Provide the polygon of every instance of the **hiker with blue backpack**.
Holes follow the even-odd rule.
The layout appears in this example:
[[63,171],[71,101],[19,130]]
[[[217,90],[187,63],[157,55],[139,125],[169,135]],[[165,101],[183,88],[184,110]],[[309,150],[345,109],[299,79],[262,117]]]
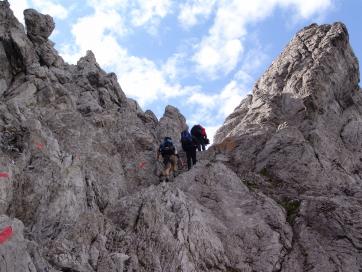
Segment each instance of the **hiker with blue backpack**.
[[191,168],[191,166],[196,164],[197,160],[196,157],[196,153],[197,143],[195,138],[189,133],[187,129],[181,132],[181,142],[182,148],[185,152],[187,157],[187,162],[188,170],[192,169]]
[[161,155],[163,159],[164,169],[161,173],[160,178],[161,181],[165,180],[166,182],[170,181],[170,176],[171,174],[176,175],[177,167],[177,162],[179,159],[182,166],[182,161],[181,161],[177,152],[177,150],[173,143],[171,138],[169,137],[165,137],[158,150],[156,159],[159,160],[159,159]]

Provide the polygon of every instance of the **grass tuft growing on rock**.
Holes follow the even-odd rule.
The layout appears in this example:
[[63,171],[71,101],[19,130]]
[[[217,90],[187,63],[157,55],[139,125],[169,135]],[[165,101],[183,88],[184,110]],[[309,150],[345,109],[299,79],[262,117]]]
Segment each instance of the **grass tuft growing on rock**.
[[282,200],[279,204],[284,208],[287,214],[287,222],[291,225],[293,225],[296,217],[298,215],[301,202],[300,200],[295,199],[291,200],[287,199],[286,200]]

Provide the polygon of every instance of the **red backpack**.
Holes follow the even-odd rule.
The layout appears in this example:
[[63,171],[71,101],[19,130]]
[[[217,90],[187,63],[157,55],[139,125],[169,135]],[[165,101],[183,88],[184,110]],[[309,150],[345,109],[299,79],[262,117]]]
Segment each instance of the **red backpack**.
[[201,134],[201,135],[206,137],[206,132],[205,128],[202,127]]

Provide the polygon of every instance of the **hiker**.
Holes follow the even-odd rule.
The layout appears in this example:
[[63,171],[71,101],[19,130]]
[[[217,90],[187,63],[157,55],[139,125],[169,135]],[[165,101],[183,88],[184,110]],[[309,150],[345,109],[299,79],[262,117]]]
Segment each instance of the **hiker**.
[[[159,160],[160,156],[162,156],[164,165],[164,169],[161,174],[162,175],[160,177],[162,181],[164,177],[166,181],[166,182],[170,180],[170,176],[171,174],[176,175],[177,167],[177,160],[181,160],[180,159],[176,149],[170,137],[165,137],[163,143],[161,143],[157,153],[157,160]],[[180,162],[182,166],[182,161],[180,161]]]
[[191,135],[195,137],[197,143],[197,147],[198,151],[205,151],[206,147],[209,143],[209,139],[207,137],[206,130],[199,124],[194,126],[193,126],[191,130]]
[[189,133],[188,129],[187,129],[181,132],[181,142],[182,148],[185,152],[187,157],[187,162],[188,170],[192,169],[191,168],[191,161],[193,166],[194,165],[195,165],[197,161],[196,156],[196,152],[197,142],[196,142],[194,137]]

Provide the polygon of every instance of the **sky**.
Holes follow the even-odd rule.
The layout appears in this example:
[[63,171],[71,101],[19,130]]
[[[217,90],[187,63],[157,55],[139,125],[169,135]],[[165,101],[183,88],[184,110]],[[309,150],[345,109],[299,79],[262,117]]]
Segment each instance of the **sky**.
[[189,126],[200,124],[205,127],[210,139],[228,116],[247,94],[251,93],[254,84],[297,32],[302,28],[312,23],[324,24],[342,20],[349,30],[351,44],[358,59],[362,60],[362,42],[360,12],[362,8],[362,0],[100,0],[8,0],[19,21],[23,22],[23,9],[33,8],[54,18],[57,27],[50,37],[61,56],[69,63],[75,64],[79,58],[85,55],[87,50],[93,51],[99,64],[106,72],[116,72],[120,85],[127,96],[136,99],[144,111],[150,108],[160,119],[167,104],[175,105],[186,118]]

